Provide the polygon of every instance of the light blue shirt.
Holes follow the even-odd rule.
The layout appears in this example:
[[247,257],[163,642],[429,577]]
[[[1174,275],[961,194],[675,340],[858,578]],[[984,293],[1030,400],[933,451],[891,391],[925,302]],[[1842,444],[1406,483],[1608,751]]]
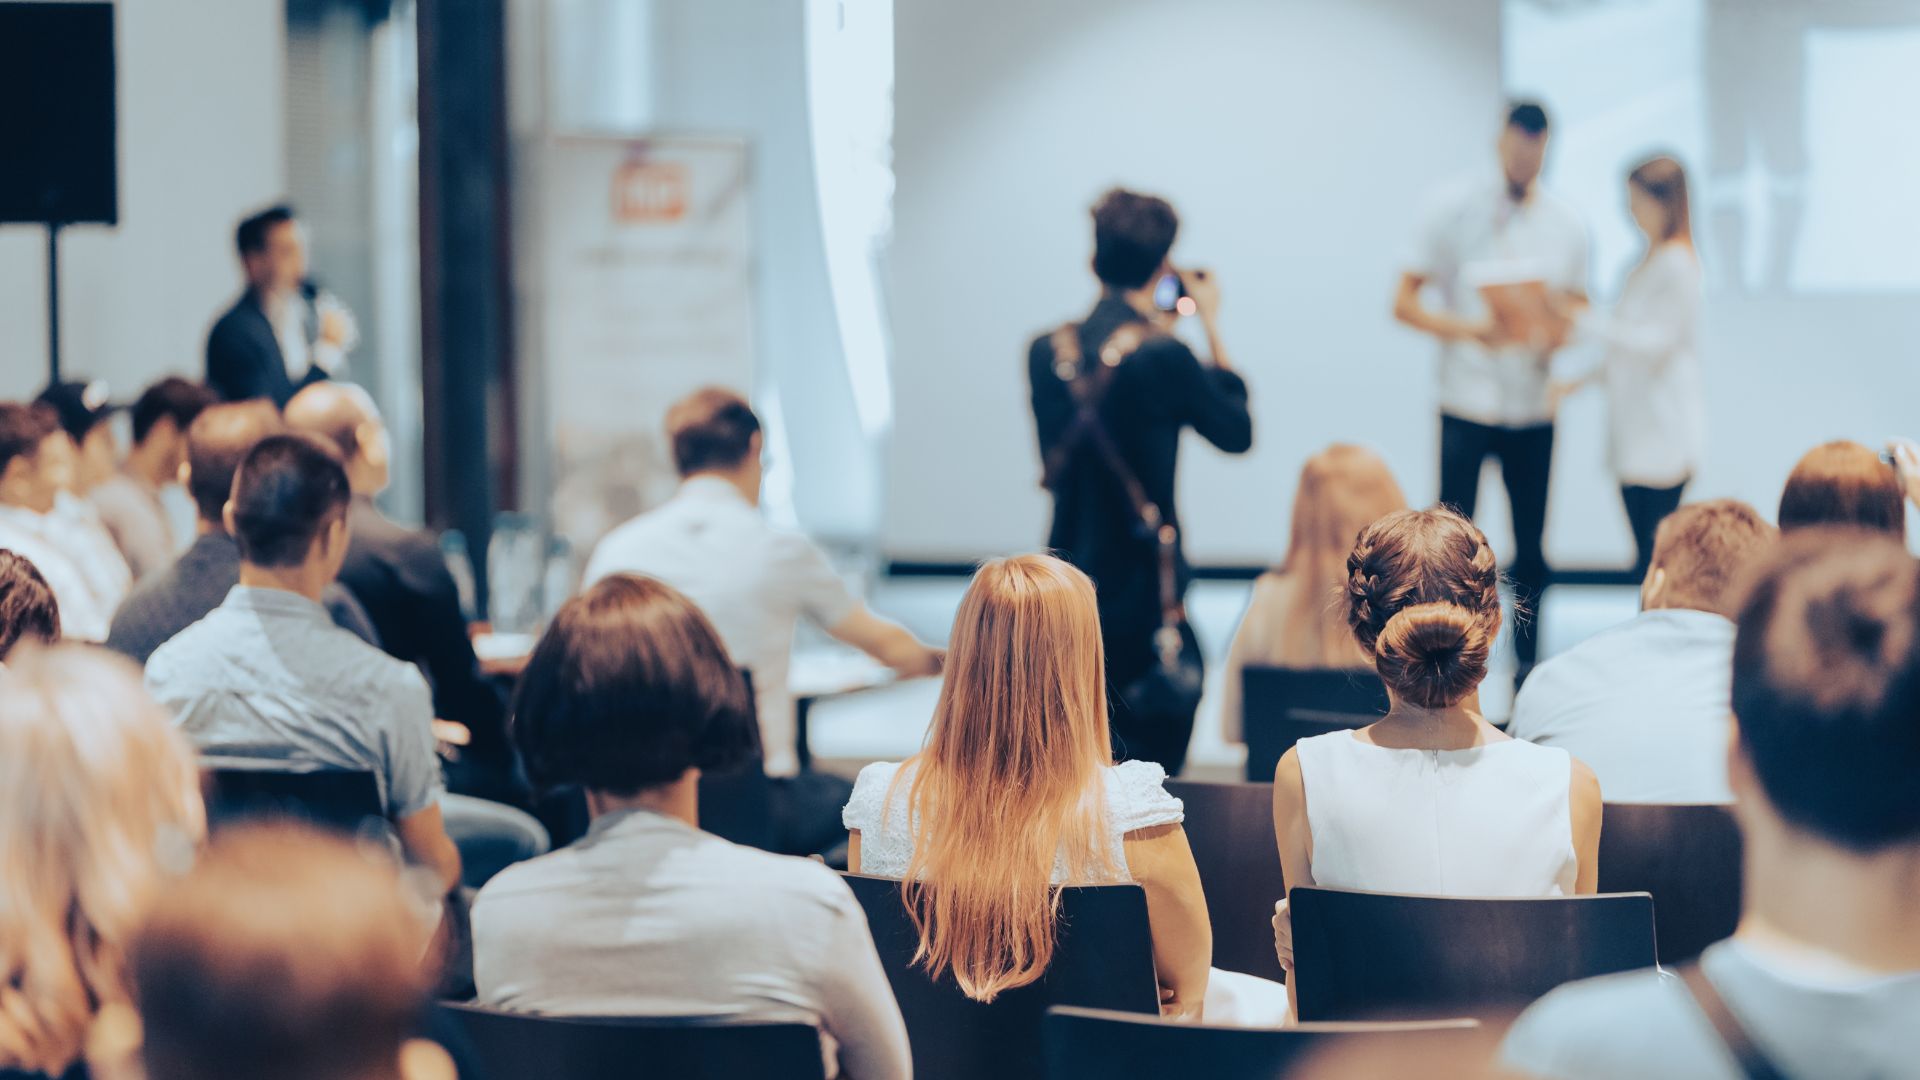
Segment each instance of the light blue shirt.
[[323,606],[288,591],[235,585],[222,604],[155,650],[146,667],[146,687],[204,754],[309,767],[371,771],[377,779],[389,817],[398,821],[434,805],[443,787],[431,726],[433,715],[430,691],[420,672],[336,626]]
[[1564,749],[1595,771],[1605,801],[1617,803],[1695,803],[1732,801],[1725,768],[1732,723],[1730,696],[1735,624],[1718,614],[1686,609],[1655,609],[1612,628],[1539,665],[1527,679],[1516,700],[1508,731],[1515,737]]
[[[1751,1039],[1787,1076],[1835,1080],[1892,1080],[1920,1076],[1920,974],[1843,976],[1799,970],[1734,939],[1711,946],[1702,956],[1701,966]],[[1679,977],[1654,969],[1577,982],[1554,991],[1523,1013],[1508,1035],[1502,1055],[1508,1065],[1529,1076],[1562,1080],[1742,1080],[1743,1074]]]

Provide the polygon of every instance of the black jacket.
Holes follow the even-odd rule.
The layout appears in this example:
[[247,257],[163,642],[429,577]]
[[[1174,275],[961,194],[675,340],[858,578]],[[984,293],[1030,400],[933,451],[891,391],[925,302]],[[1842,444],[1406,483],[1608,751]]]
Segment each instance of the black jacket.
[[214,324],[208,338],[206,354],[207,382],[227,402],[266,397],[281,408],[303,386],[328,377],[320,368],[311,366],[303,378],[297,381],[288,376],[283,353],[271,323],[253,290],[248,288]]
[[[1175,486],[1180,432],[1189,425],[1216,447],[1234,455],[1251,449],[1252,425],[1244,380],[1230,371],[1202,364],[1185,344],[1170,336],[1157,336],[1135,351],[1115,372],[1101,407],[1103,423],[1147,494],[1170,522],[1179,523]],[[1115,676],[1148,657],[1152,634],[1160,621],[1158,554],[1153,538],[1145,534],[1119,480],[1091,441],[1079,438],[1053,486],[1054,511],[1048,546],[1089,574],[1098,588],[1103,632]],[[1031,395],[1042,462],[1046,462],[1073,427],[1078,407],[1067,382],[1057,375],[1051,334],[1034,339],[1029,351]],[[1099,346],[1122,325],[1143,320],[1117,295],[1103,298],[1080,326],[1082,365],[1098,363]],[[1184,557],[1178,561],[1183,593],[1188,573]]]

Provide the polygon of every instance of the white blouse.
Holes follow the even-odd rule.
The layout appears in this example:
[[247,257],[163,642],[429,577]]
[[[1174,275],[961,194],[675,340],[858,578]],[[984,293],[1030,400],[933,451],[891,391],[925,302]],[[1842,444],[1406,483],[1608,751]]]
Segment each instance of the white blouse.
[[1579,323],[1581,337],[1601,342],[1604,352],[1599,373],[1609,399],[1610,464],[1622,484],[1668,488],[1684,483],[1701,467],[1705,449],[1705,399],[1697,342],[1701,303],[1701,270],[1690,245],[1666,242],[1629,273],[1610,315],[1591,313]]
[[[916,824],[909,821],[907,801],[917,762],[875,763],[863,768],[842,817],[847,829],[861,833],[859,873],[903,878],[914,849]],[[1125,834],[1157,826],[1181,823],[1184,819],[1183,803],[1165,791],[1166,772],[1159,764],[1142,761],[1129,761],[1102,769],[1107,838],[1114,865],[1127,874],[1123,840]],[[1053,877],[1055,883],[1064,883],[1067,876],[1064,858],[1057,854]]]

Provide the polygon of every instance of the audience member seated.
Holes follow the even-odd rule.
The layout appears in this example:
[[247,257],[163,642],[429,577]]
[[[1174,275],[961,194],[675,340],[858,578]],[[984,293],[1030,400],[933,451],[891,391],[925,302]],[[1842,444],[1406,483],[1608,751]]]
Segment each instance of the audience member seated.
[[157,649],[147,663],[147,687],[207,756],[287,765],[371,771],[377,779],[387,812],[409,857],[437,872],[448,890],[461,881],[462,856],[450,834],[486,859],[468,878],[476,884],[504,864],[545,850],[545,832],[528,816],[510,807],[444,793],[433,733],[430,694],[418,671],[333,625],[318,600],[347,553],[349,487],[333,449],[304,435],[273,435],[257,442],[241,461],[225,516],[241,552],[240,581],[217,608]]
[[[1370,651],[1389,695],[1390,713],[1372,726],[1302,739],[1281,758],[1274,782],[1274,820],[1285,879],[1290,887],[1312,885],[1399,893],[1486,897],[1566,896],[1596,891],[1602,793],[1592,771],[1564,751],[1511,738],[1479,715],[1477,694],[1502,619],[1495,556],[1480,529],[1450,509],[1396,511],[1363,531],[1348,558],[1348,619],[1359,644]],[[1282,966],[1291,970],[1291,927],[1284,900],[1277,905],[1274,926]]]
[[186,868],[204,828],[198,776],[190,749],[141,690],[138,670],[112,654],[78,645],[20,648],[10,657],[0,704],[0,978],[0,1076],[86,1077],[81,1058],[100,1010],[129,1000],[122,958],[135,927],[170,875]]
[[1284,562],[1255,580],[1250,601],[1232,642],[1220,693],[1223,730],[1228,741],[1243,741],[1242,671],[1249,664],[1301,669],[1371,669],[1371,657],[1361,650],[1347,625],[1342,600],[1346,583],[1345,560],[1361,530],[1387,513],[1406,508],[1407,502],[1386,464],[1376,453],[1356,445],[1335,444],[1309,458],[1301,472],[1292,508],[1291,537]]
[[921,938],[921,955],[933,977],[949,973],[964,994],[982,1002],[1041,977],[1054,951],[1056,912],[1048,885],[1135,881],[1145,889],[1165,1015],[1251,1022],[1263,1007],[1277,1020],[1285,1011],[1279,986],[1252,977],[1208,970],[1212,946],[1206,903],[1184,829],[1182,803],[1164,790],[1165,769],[1146,760],[1113,764],[1107,726],[1106,674],[1093,584],[1082,572],[1051,556],[1029,555],[987,562],[976,574],[955,617],[946,673],[925,750],[904,762],[872,764],[862,771],[844,814],[853,871],[903,879]]
[[217,399],[209,389],[178,377],[168,377],[150,386],[130,408],[133,446],[118,469],[89,488],[87,496],[126,560],[136,582],[146,579],[170,566],[192,537],[180,534],[167,494],[178,490],[180,474],[186,459],[187,433],[197,414]]
[[45,579],[29,560],[10,550],[0,549],[0,663],[22,641],[46,645],[56,643],[60,638],[60,626],[57,602]]
[[[222,517],[241,458],[261,439],[285,430],[279,415],[267,401],[253,401],[209,406],[189,426],[186,441],[186,485],[196,507],[198,537],[169,568],[137,585],[112,619],[106,645],[144,665],[157,647],[219,606],[239,579],[241,550]],[[357,601],[339,584],[328,584],[321,600],[335,624],[368,642],[378,642],[370,622]]]
[[865,1080],[904,1077],[912,1070],[905,1028],[858,903],[838,876],[819,863],[735,845],[698,829],[696,788],[701,770],[733,768],[751,757],[757,744],[749,697],[712,624],[688,598],[656,580],[615,574],[564,605],[535,649],[514,701],[512,732],[536,784],[584,788],[593,823],[586,837],[561,850],[505,870],[480,892],[473,909],[475,976],[482,1005],[560,1015],[730,1016],[745,1020],[818,1024],[848,1075]]
[[815,773],[799,774],[794,701],[788,687],[788,673],[797,622],[803,616],[907,677],[938,673],[941,657],[904,628],[871,612],[848,588],[821,551],[803,536],[773,528],[758,511],[763,445],[760,423],[745,400],[728,391],[707,388],[674,405],[665,421],[682,485],[671,501],[616,528],[600,542],[586,569],[589,584],[613,573],[637,573],[663,580],[688,596],[712,619],[736,665],[749,670],[756,693],[764,768],[769,776],[791,778],[778,789],[788,806],[780,812],[790,838],[781,847],[793,855],[821,851],[839,842],[837,812],[851,789],[838,778]]
[[106,637],[115,597],[96,590],[92,580],[73,555],[78,548],[71,525],[55,514],[59,479],[56,474],[66,466],[55,461],[64,453],[71,454],[66,437],[49,411],[12,402],[0,402],[0,547],[11,550],[31,561],[52,588],[61,610],[65,637],[82,641],[101,641]]
[[1777,531],[1746,503],[1725,499],[1681,507],[1658,526],[1650,570],[1641,588],[1641,615],[1537,666],[1517,697],[1508,731],[1513,737],[1563,749],[1594,769],[1606,801],[1620,803],[1698,803],[1730,801],[1725,755],[1731,729],[1730,682],[1737,584],[1777,539]]
[[466,793],[517,800],[524,797],[504,729],[505,704],[497,687],[480,673],[454,579],[433,535],[394,524],[377,509],[373,500],[389,483],[388,435],[375,403],[362,387],[342,382],[319,382],[304,388],[289,402],[284,416],[291,429],[331,441],[339,449],[354,494],[349,513],[352,540],[339,579],[367,611],[382,646],[392,656],[419,666],[432,688],[436,716],[465,726],[473,739],[463,751],[458,788]]
[[[1788,537],[1767,565],[1740,611],[1734,651],[1732,700],[1737,735],[1728,763],[1745,853],[1744,915],[1733,938],[1708,948],[1696,967],[1618,975],[1562,987],[1524,1013],[1506,1041],[1509,1062],[1532,1074],[1568,1080],[1739,1080],[1743,1077],[1913,1077],[1920,1054],[1920,911],[1914,897],[1920,877],[1920,611],[1920,564],[1884,535],[1814,531]],[[1729,1047],[1744,1040],[1760,1061],[1738,1067]]]
[[59,524],[64,546],[109,615],[124,598],[132,583],[132,574],[112,535],[90,501],[91,491],[117,471],[118,450],[111,419],[115,410],[109,403],[106,383],[98,381],[89,383],[63,382],[47,387],[34,405],[52,415],[64,437],[52,438],[46,445],[48,467],[56,489],[53,517]]
[[1861,444],[1843,440],[1826,443],[1807,453],[1795,466],[1783,490],[1776,520],[1783,533],[1814,526],[1856,527],[1879,531],[1904,541],[1906,520],[1905,489],[1898,468],[1885,462],[1878,453]]
[[128,950],[129,977],[138,1006],[145,1080],[449,1080],[457,1074],[451,1056],[436,1043],[414,1037],[428,1006],[431,983],[421,958],[428,950],[437,910],[428,898],[412,895],[391,861],[372,856],[347,841],[282,824],[242,826],[219,833],[191,871],[156,900]]

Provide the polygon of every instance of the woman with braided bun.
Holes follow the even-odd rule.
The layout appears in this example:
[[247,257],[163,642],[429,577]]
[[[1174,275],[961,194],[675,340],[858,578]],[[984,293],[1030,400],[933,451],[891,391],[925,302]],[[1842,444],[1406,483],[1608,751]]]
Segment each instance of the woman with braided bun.
[[[1387,686],[1391,705],[1388,715],[1368,727],[1303,739],[1278,762],[1274,786],[1275,828],[1287,883],[1415,894],[1496,897],[1558,896],[1596,892],[1602,794],[1593,772],[1564,751],[1512,739],[1478,714],[1478,691],[1501,620],[1496,561],[1484,535],[1472,522],[1447,508],[1389,513],[1364,530],[1347,560],[1348,623]],[[1292,970],[1291,926],[1282,900],[1273,920],[1282,966]]]

